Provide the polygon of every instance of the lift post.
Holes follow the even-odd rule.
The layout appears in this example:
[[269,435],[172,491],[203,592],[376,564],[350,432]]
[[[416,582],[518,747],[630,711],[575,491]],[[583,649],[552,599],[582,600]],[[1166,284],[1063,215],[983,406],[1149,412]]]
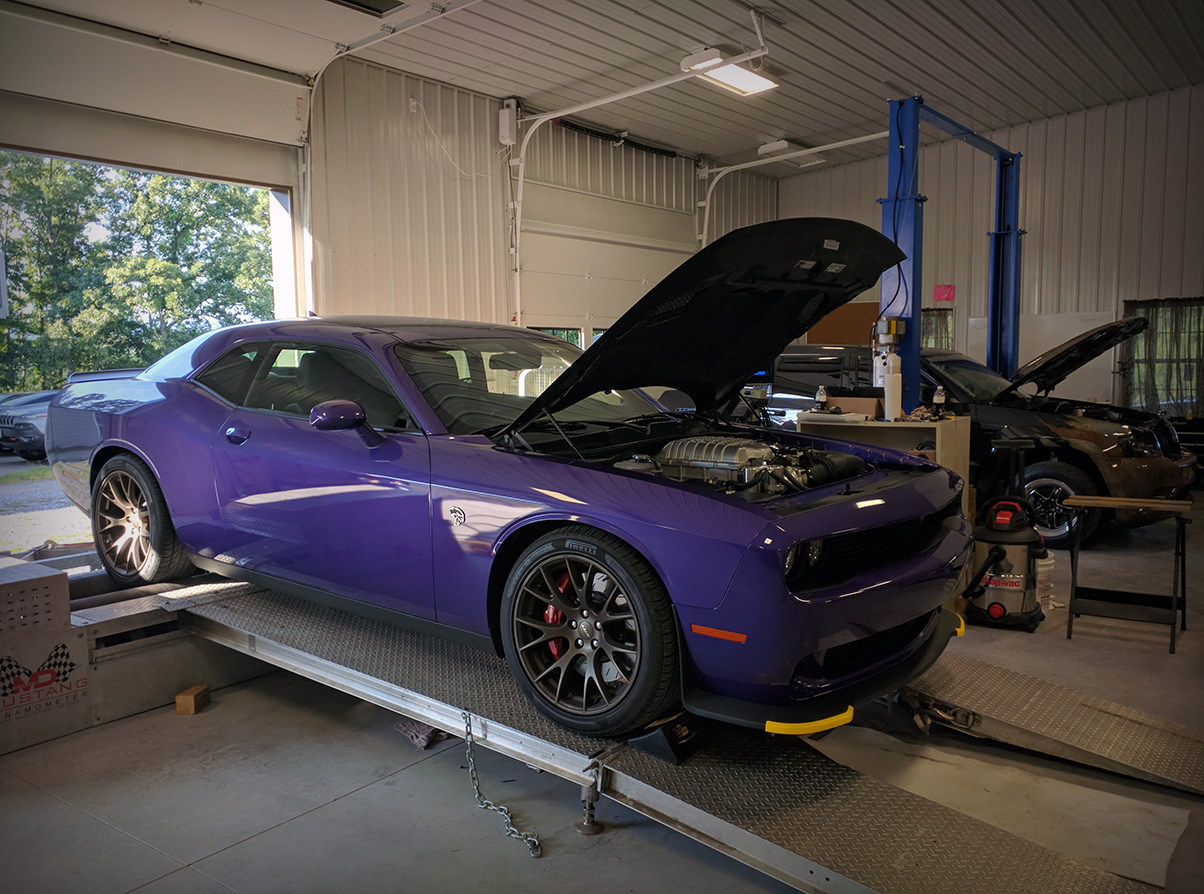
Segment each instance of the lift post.
[[919,125],[926,122],[996,159],[996,191],[994,231],[989,234],[988,323],[987,366],[1009,378],[1018,366],[1021,242],[1023,231],[1018,228],[1019,155],[1002,147],[925,105],[921,96],[891,101],[887,197],[878,201],[883,205],[882,230],[907,254],[907,260],[883,276],[880,303],[883,315],[901,316],[908,321],[902,351],[903,406],[914,407],[919,400],[919,360],[921,321],[921,272],[923,231],[922,204],[927,198],[918,193]]
[[921,311],[920,293],[922,273],[923,209],[926,198],[918,193],[919,131],[921,101],[917,98],[891,101],[888,143],[888,196],[879,200],[882,207],[882,232],[893,240],[907,257],[895,267],[883,273],[881,280],[880,318],[893,315],[907,321],[900,352],[903,388],[902,407],[912,410],[919,402]]

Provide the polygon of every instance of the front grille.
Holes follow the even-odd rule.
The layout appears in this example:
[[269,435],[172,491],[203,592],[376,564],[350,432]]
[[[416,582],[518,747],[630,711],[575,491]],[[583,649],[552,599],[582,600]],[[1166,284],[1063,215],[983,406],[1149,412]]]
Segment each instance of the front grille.
[[817,563],[812,566],[800,561],[787,578],[787,584],[793,592],[799,592],[833,586],[851,579],[854,574],[886,566],[926,551],[940,540],[947,520],[957,515],[960,498],[955,498],[942,509],[928,515],[877,528],[858,531],[823,538],[822,552]]
[[876,665],[888,666],[904,659],[912,652],[937,613],[935,610],[900,625],[806,657],[796,667],[790,685],[790,697],[797,700],[810,698],[831,687],[834,683],[847,684],[854,681]]
[[15,422],[16,417],[12,415],[0,415],[0,427],[11,427]]

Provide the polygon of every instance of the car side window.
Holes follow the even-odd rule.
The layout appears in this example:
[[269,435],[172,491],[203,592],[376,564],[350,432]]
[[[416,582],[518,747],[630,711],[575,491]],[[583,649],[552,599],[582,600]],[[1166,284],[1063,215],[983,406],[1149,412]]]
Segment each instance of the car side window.
[[267,352],[269,346],[265,342],[238,346],[216,360],[196,378],[197,382],[212,391],[227,402],[236,405],[243,404],[259,363]]
[[[275,343],[238,348],[221,358],[198,381],[242,407],[276,412],[307,418],[315,405],[329,400],[343,399],[356,401],[364,409],[367,423],[374,428],[397,430],[413,429],[417,426],[374,361],[362,352],[337,346],[294,343]],[[238,398],[228,397],[239,390],[226,387],[226,379],[232,377],[235,369],[248,376]],[[250,369],[250,374],[241,372],[244,366]]]

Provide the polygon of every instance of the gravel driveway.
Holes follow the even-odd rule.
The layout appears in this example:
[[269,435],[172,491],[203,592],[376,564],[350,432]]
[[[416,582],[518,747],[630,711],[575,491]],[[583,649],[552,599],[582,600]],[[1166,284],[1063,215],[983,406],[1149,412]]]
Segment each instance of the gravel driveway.
[[55,480],[47,481],[24,481],[5,483],[0,483],[0,514],[7,514],[17,512],[25,512],[64,508],[72,505]]
[[[63,544],[91,542],[90,524],[88,518],[66,498],[55,480],[0,483],[0,552],[20,552],[40,546],[48,540]],[[0,474],[29,466],[22,461],[6,457],[0,467]]]

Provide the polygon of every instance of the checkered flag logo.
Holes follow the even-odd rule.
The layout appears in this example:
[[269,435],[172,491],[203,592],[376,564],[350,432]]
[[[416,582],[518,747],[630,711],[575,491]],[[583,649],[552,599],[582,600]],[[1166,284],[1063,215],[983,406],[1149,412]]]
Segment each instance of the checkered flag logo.
[[[76,667],[75,663],[71,660],[68,646],[64,643],[59,643],[51,651],[37,672],[49,669],[55,672],[55,682],[67,682]],[[0,697],[10,697],[15,693],[14,681],[20,677],[30,678],[35,673],[26,668],[10,656],[0,656]]]

